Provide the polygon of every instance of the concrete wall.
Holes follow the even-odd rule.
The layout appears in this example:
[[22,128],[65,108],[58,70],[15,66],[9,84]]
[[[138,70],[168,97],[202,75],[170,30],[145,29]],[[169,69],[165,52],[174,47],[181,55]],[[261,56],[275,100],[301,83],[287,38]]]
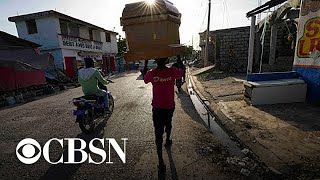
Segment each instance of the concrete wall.
[[42,51],[44,53],[49,52],[47,53],[52,53],[54,57],[54,62],[55,68],[57,68],[63,70],[64,68],[64,58],[62,52],[62,50],[60,49],[55,49],[53,50],[46,50]]
[[[77,52],[82,51],[91,51],[90,49],[86,49],[74,46],[70,47],[63,46],[61,35],[60,24],[59,19],[55,17],[43,17],[35,20],[37,25],[37,33],[33,34],[28,34],[27,26],[25,21],[16,22],[16,25],[19,37],[42,45],[40,48],[43,52],[50,52],[54,54],[55,60],[55,66],[60,69],[64,69],[64,57],[76,57],[77,60],[79,60],[82,58],[78,56]],[[102,42],[102,50],[92,50],[92,52],[96,52],[100,53],[104,55],[117,54],[118,52],[116,34],[111,33],[111,42],[106,42],[105,31],[95,29],[93,32],[93,40]],[[79,29],[79,34],[80,38],[86,39],[90,39],[89,34],[89,27],[81,26]]]
[[118,53],[118,49],[117,42],[116,34],[110,34],[111,38],[111,42],[106,42],[106,40],[105,33],[103,32],[101,32],[101,39],[103,43],[103,51],[106,52],[114,54],[117,54]]
[[87,27],[80,27],[79,30],[80,37],[84,38],[85,39],[90,39],[89,30]]
[[216,63],[220,68],[220,69],[225,71],[240,72],[246,72],[247,65],[248,49],[249,44],[250,28],[248,27],[240,27],[242,28],[237,28],[222,30],[215,31],[213,34],[214,34],[216,41],[215,43],[216,47]]
[[62,49],[61,52],[62,50],[63,58],[66,57],[76,57],[76,60],[82,60],[83,58],[79,56],[77,52],[78,52],[78,51],[66,49]]
[[[238,28],[235,28],[212,31],[209,34],[209,61],[216,64],[216,66],[220,69],[224,71],[241,72],[246,72],[249,40],[250,31],[250,27],[242,27]],[[200,43],[201,51],[202,58],[204,58],[205,44],[205,32],[200,34]]]
[[[211,31],[209,36],[213,44],[211,46],[209,43],[209,61],[215,63],[220,69],[224,71],[239,72],[246,72],[247,64],[249,41],[250,32],[250,28],[248,25],[247,27],[243,27]],[[263,72],[282,71],[288,71],[292,69],[293,61],[294,50],[291,49],[291,42],[288,41],[286,37],[289,33],[287,28],[284,24],[280,24],[278,28],[276,54],[276,60],[275,64],[271,65],[269,64],[270,42],[270,37],[271,35],[270,26],[267,30],[265,37],[263,52],[263,65],[262,70]],[[260,43],[261,30],[256,33],[255,43],[254,58],[254,64],[253,71],[258,73],[262,49]],[[200,45],[202,53],[202,58],[204,57],[205,39],[205,33],[200,33]],[[290,30],[293,32],[295,30]]]
[[[208,53],[209,53],[208,61],[213,64],[215,63],[216,59],[215,55],[215,51],[214,47],[215,47],[214,43],[215,41],[215,37],[213,33],[211,31],[209,34],[209,35]],[[199,46],[201,47],[200,58],[203,60],[205,58],[206,54],[205,48],[206,44],[206,32],[202,33],[200,33],[200,39]]]
[[27,26],[25,21],[16,22],[16,25],[19,37],[39,44],[43,46],[40,47],[41,50],[54,49],[59,47],[59,43],[57,33],[60,33],[60,30],[59,19],[54,17],[43,17],[45,18],[36,19],[37,29],[38,33],[32,34],[28,34]]

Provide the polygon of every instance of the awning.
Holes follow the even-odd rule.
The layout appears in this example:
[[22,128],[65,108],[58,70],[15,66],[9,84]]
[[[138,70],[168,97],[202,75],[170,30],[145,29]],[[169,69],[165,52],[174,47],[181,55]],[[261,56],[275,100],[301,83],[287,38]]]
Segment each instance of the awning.
[[18,71],[35,71],[41,69],[39,68],[34,67],[29,64],[23,63],[25,62],[10,60],[6,60],[0,59],[0,68],[10,68],[14,69]]
[[271,8],[283,3],[287,1],[288,0],[271,0],[267,2],[261,6],[258,7],[250,11],[245,15],[248,17],[250,17],[260,13]]
[[40,69],[45,69],[49,67],[53,67],[54,65],[54,58],[52,54],[48,53],[41,54],[37,54],[35,50],[31,48],[27,49],[4,49],[0,50],[0,59],[2,60],[15,61],[19,61],[24,63],[29,64],[34,67]]
[[271,25],[275,23],[281,22],[282,19],[289,13],[291,9],[296,9],[300,7],[301,0],[290,0],[281,6],[276,10],[272,13],[263,19],[259,22],[258,23],[258,28],[259,30],[262,26],[263,27],[265,19],[267,18],[267,23],[270,23]]

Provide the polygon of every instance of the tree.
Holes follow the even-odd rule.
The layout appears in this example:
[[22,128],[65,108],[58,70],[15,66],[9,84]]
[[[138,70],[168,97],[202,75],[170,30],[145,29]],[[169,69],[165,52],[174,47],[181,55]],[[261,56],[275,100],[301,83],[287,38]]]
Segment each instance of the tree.
[[193,46],[189,46],[191,45],[187,46],[186,45],[185,57],[188,58],[192,58],[193,53],[194,51]]
[[119,38],[117,39],[118,51],[118,55],[121,56],[125,53],[123,52],[126,52],[127,48],[126,42],[126,38],[122,38],[119,34]]

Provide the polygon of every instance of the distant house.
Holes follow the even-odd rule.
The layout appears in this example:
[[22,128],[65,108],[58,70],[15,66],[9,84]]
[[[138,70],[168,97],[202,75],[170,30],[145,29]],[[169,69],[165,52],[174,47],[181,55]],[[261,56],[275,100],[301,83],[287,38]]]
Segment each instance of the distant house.
[[65,71],[70,78],[75,78],[77,74],[77,69],[82,66],[85,58],[93,58],[101,63],[101,68],[105,71],[110,70],[110,65],[114,65],[115,56],[118,52],[116,37],[117,33],[75,18],[52,10],[11,17],[7,18],[12,22],[15,22],[19,37],[41,45],[41,52],[49,52],[54,54],[55,63],[55,67]]
[[41,45],[25,40],[21,39],[15,36],[8,34],[4,32],[0,31],[0,92],[15,90],[28,87],[46,84],[45,73],[45,69],[46,69],[53,65],[53,56],[48,53],[42,54],[43,55],[38,54],[37,49]]

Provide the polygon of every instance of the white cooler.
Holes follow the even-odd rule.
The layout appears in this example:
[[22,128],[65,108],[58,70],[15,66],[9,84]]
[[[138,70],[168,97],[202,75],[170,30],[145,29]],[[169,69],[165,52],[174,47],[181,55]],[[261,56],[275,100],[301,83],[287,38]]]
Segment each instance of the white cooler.
[[307,84],[301,79],[296,78],[292,79],[283,79],[264,81],[244,81],[245,93],[245,99],[253,105],[274,104],[281,103],[285,103],[304,102],[306,98]]

